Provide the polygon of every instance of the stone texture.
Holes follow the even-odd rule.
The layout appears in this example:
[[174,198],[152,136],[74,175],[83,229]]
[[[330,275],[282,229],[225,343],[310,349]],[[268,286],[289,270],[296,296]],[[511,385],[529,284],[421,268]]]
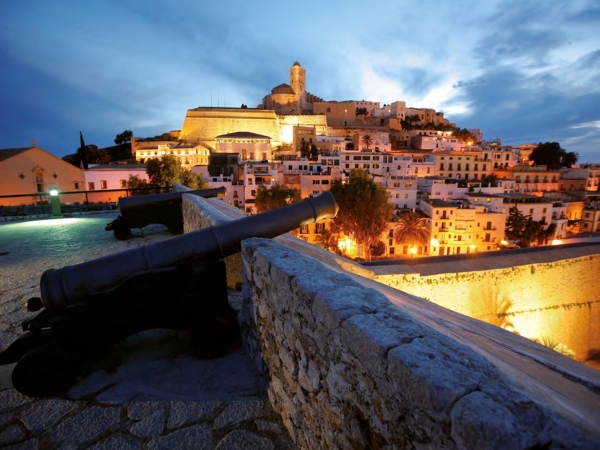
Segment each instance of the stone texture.
[[[269,375],[269,399],[296,445],[301,448],[528,448],[552,445],[574,448],[591,448],[600,446],[600,425],[591,433],[592,423],[600,424],[600,407],[589,402],[589,396],[599,396],[585,386],[600,386],[600,377],[592,372],[583,373],[570,366],[570,378],[579,380],[566,389],[557,382],[545,387],[537,378],[544,372],[547,380],[557,375],[541,365],[513,370],[511,364],[536,364],[535,360],[522,358],[532,343],[522,338],[489,326],[396,291],[389,297],[389,288],[369,288],[348,277],[329,271],[322,265],[272,241],[250,238],[243,243],[244,304],[241,309],[246,323],[256,322],[245,338],[256,342],[250,346],[261,349],[261,361]],[[547,391],[566,396],[555,401],[540,393]],[[577,391],[567,407],[560,404]],[[585,423],[577,420],[576,415],[587,418]],[[374,286],[375,282],[368,280],[364,284]]]
[[74,443],[80,444],[85,442],[92,441],[97,438],[108,429],[120,421],[120,408],[114,407],[109,407],[93,406],[75,415],[68,418],[54,427],[50,429],[44,434],[47,439],[52,442],[61,444]]
[[267,406],[265,402],[266,399],[255,399],[257,400],[238,401],[230,402],[222,413],[214,421],[215,428],[223,428],[236,423],[261,417],[264,410]]
[[22,412],[20,416],[21,421],[27,429],[33,432],[38,432],[51,427],[71,412],[80,407],[76,402],[58,399],[54,400],[46,399],[41,399]]
[[222,439],[215,448],[215,450],[237,450],[241,449],[248,450],[271,450],[275,448],[274,443],[269,439],[263,436],[260,436],[248,431],[242,430],[233,430]]
[[167,423],[167,429],[173,429],[178,428],[199,421],[203,421],[214,420],[216,413],[224,408],[224,402],[213,401],[200,403],[190,402],[171,402],[171,406]]
[[198,424],[175,431],[163,436],[150,440],[147,445],[148,449],[155,450],[171,450],[175,449],[182,450],[208,450],[212,449],[212,432],[210,426],[206,424]]

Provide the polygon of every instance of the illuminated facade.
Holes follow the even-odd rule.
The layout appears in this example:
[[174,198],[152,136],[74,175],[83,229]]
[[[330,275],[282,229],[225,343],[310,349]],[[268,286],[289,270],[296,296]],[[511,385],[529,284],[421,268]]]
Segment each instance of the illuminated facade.
[[207,165],[210,153],[209,150],[199,145],[190,144],[174,141],[175,142],[157,143],[149,142],[140,144],[134,152],[136,161],[140,163],[146,163],[150,160],[160,158],[167,155],[175,156],[180,162],[182,167],[188,170],[197,165]]
[[[41,193],[48,193],[51,188],[57,189],[61,192],[69,192],[86,191],[84,171],[38,147],[34,146],[22,148],[0,149],[0,196],[19,195]],[[31,196],[8,198],[0,198],[0,205],[4,206],[34,204],[49,200],[45,197]],[[63,203],[85,202],[84,194],[72,194],[60,197]]]

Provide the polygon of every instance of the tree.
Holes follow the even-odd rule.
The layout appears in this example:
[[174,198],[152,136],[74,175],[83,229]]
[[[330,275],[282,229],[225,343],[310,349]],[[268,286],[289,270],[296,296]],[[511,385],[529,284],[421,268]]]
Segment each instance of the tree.
[[188,170],[182,168],[178,159],[172,155],[166,155],[159,159],[150,159],[147,164],[147,173],[150,180],[150,184],[161,187],[165,186],[169,186],[173,183],[179,183],[194,189],[202,189],[208,187],[206,181],[196,174]]
[[497,187],[498,185],[498,177],[497,175],[492,173],[481,178],[481,186],[483,187],[487,187],[489,183],[490,187]]
[[81,130],[80,133],[80,146],[77,151],[77,161],[79,166],[84,169],[87,170],[89,166],[90,152],[89,147],[85,145],[84,139]]
[[559,170],[560,167],[570,167],[578,161],[578,154],[574,152],[568,152],[560,146],[559,142],[546,142],[544,143],[539,143],[537,147],[531,152],[529,159],[533,161],[535,165],[546,165],[548,170]]
[[131,195],[141,195],[148,194],[151,192],[147,189],[149,188],[149,183],[145,179],[141,179],[138,175],[130,175],[127,184],[127,188],[131,190]]
[[548,240],[554,235],[556,227],[554,224],[549,225],[548,229],[544,230],[545,222],[541,221],[535,221],[529,216],[525,216],[515,205],[509,209],[509,215],[506,222],[506,227],[505,234],[507,239],[514,241],[521,247],[528,247],[535,243],[542,245],[547,244]]
[[319,152],[318,148],[313,142],[310,146],[309,156],[309,160],[313,161],[317,161],[318,160]]
[[258,186],[255,199],[255,205],[258,213],[282,207],[292,203],[298,203],[301,199],[301,194],[299,190],[295,188],[290,189],[285,185],[279,185],[278,183],[274,183],[270,189],[263,185]]
[[512,206],[509,211],[509,214],[506,222],[505,235],[508,240],[519,241],[521,238],[527,225],[528,219],[516,206]]
[[366,150],[369,151],[369,148],[372,143],[373,142],[371,137],[370,134],[364,134],[361,140],[364,145],[366,146]]
[[350,174],[348,180],[337,179],[333,181],[330,191],[335,197],[339,207],[338,215],[331,221],[335,232],[341,232],[363,246],[366,260],[371,260],[371,247],[376,245],[380,238],[382,233],[387,229],[388,223],[393,214],[393,207],[389,201],[389,195],[382,185],[374,182],[365,170],[359,169],[353,169]]
[[114,142],[117,145],[126,144],[130,144],[133,133],[131,130],[125,130],[125,131],[121,133],[116,135]]
[[310,146],[308,142],[309,141],[302,140],[300,148],[300,153],[302,158],[309,158],[310,154]]
[[398,223],[394,229],[394,239],[397,244],[406,245],[409,247],[424,246],[428,244],[429,240],[429,228],[427,224],[427,220],[420,211],[413,210],[402,212],[400,215]]

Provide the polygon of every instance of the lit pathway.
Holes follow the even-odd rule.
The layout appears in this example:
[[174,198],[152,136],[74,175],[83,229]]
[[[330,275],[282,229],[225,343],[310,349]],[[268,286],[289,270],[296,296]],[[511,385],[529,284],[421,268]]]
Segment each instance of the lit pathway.
[[[186,355],[183,333],[152,331],[132,336],[119,346],[119,362],[110,370],[99,370],[82,380],[64,396],[45,399],[33,399],[22,395],[13,388],[10,379],[12,366],[0,366],[0,448],[52,448],[134,449],[139,448],[271,449],[294,448],[279,418],[272,409],[247,356],[239,348],[222,359],[203,361]],[[147,227],[143,236],[119,242],[103,227],[117,215],[112,213],[80,218],[0,223],[0,348],[4,348],[19,335],[21,322],[36,313],[28,313],[23,306],[24,301],[39,294],[39,279],[44,270],[77,263],[171,237],[162,226]]]

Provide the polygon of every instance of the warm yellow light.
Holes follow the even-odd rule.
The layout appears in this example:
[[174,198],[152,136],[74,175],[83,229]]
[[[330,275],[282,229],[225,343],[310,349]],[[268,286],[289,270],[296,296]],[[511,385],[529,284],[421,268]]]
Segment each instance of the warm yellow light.
[[500,244],[503,246],[508,246],[508,242],[505,240],[501,240]]
[[559,239],[555,239],[553,240],[552,240],[551,244],[554,245],[561,245],[563,242]]
[[49,192],[50,196],[58,196],[58,190],[54,188],[52,189],[50,189]]
[[439,245],[439,241],[435,238],[430,240],[430,245],[433,247],[437,247]]
[[417,251],[416,247],[411,247],[409,251],[410,251],[410,253],[414,255],[415,253],[416,255]]
[[476,246],[473,244],[471,244],[470,247],[471,250],[475,250]]

